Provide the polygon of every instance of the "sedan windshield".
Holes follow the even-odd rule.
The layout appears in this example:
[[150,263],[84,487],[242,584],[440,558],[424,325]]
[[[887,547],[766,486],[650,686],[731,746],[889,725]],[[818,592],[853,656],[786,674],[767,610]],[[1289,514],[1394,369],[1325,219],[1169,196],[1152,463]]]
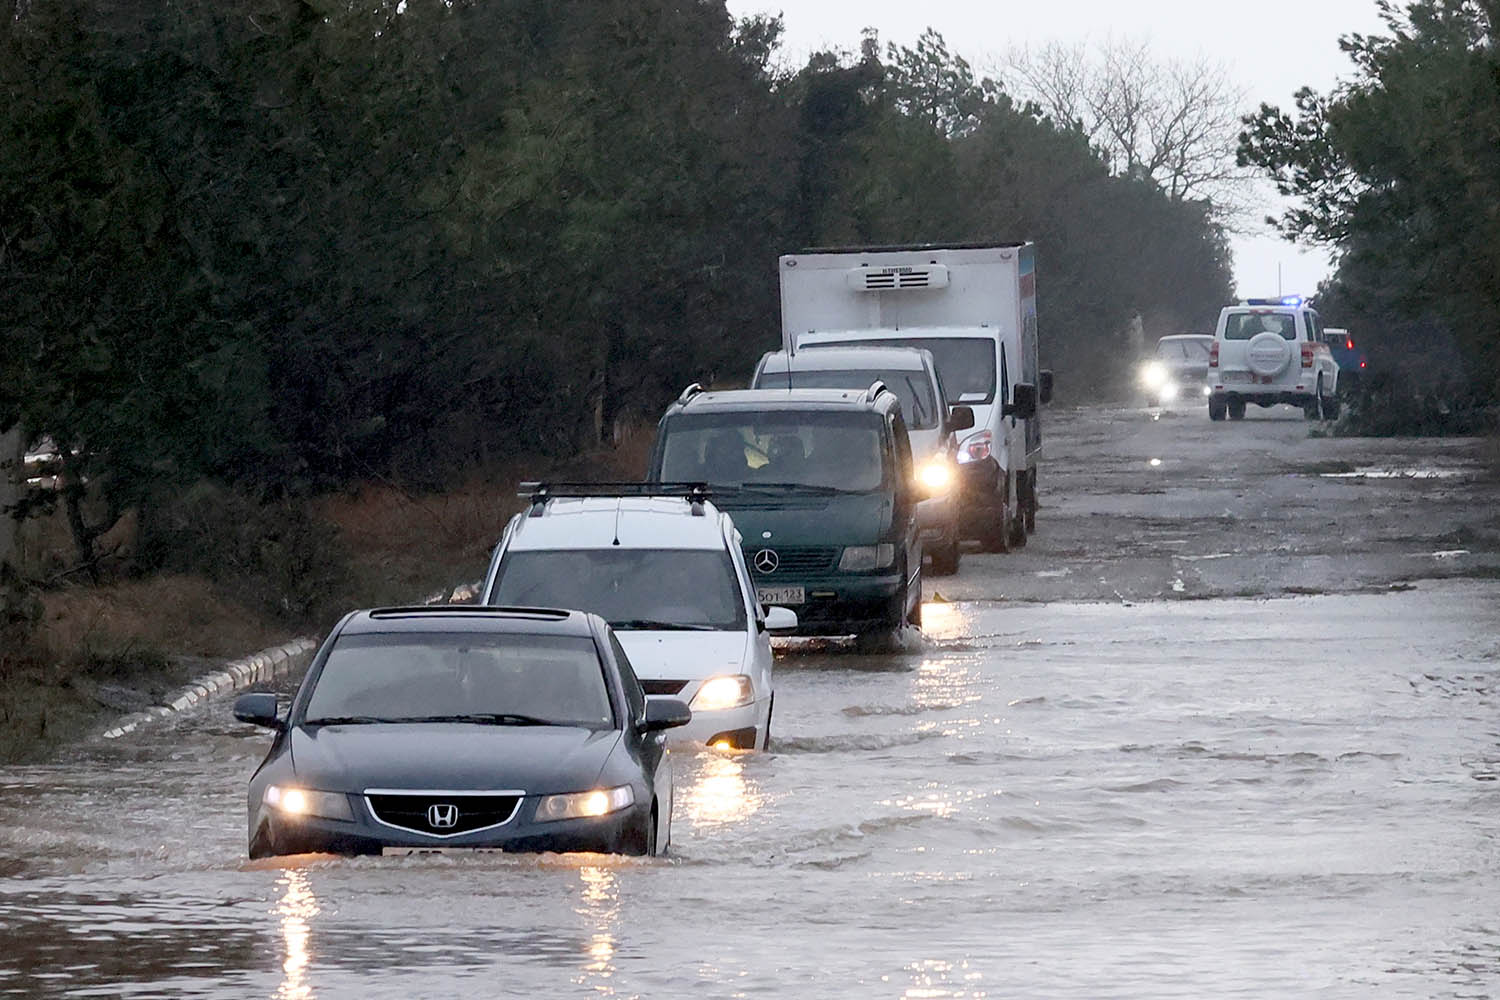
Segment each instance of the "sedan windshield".
[[602,616],[617,630],[745,630],[747,613],[727,551],[612,549],[511,551],[505,555],[490,603],[500,605],[554,607],[584,610]]
[[470,721],[497,724],[548,724],[610,729],[613,717],[603,670],[593,641],[588,637],[463,633],[379,633],[340,636],[317,679],[305,713],[306,724],[339,720],[358,722]]
[[939,426],[939,411],[930,376],[924,371],[889,371],[870,369],[828,370],[762,373],[756,388],[813,388],[866,389],[876,380],[882,381],[898,398],[909,429],[924,430]]
[[664,430],[665,442],[659,479],[666,482],[706,482],[723,486],[764,486],[789,489],[800,487],[839,492],[869,492],[880,488],[887,480],[882,417],[874,413],[841,411],[783,412],[734,411],[721,413],[676,416],[669,420]]

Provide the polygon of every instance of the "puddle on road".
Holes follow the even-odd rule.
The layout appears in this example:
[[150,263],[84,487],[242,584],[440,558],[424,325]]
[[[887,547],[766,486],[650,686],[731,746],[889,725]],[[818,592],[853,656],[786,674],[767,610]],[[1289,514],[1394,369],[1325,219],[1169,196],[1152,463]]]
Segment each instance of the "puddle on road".
[[1432,480],[1449,480],[1462,478],[1473,475],[1473,469],[1446,467],[1404,468],[1368,466],[1345,471],[1319,473],[1319,478],[1334,479],[1381,479]]

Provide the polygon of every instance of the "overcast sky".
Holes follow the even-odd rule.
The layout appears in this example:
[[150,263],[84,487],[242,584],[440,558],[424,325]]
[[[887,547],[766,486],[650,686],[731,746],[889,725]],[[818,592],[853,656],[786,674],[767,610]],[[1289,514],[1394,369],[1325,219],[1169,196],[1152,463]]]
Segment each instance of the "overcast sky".
[[[1263,101],[1289,107],[1293,92],[1305,84],[1324,91],[1350,72],[1350,62],[1337,46],[1339,36],[1351,32],[1376,32],[1382,28],[1373,0],[1039,0],[1033,2],[981,0],[728,0],[729,9],[738,17],[760,12],[785,15],[784,58],[797,65],[812,51],[828,47],[857,50],[862,27],[877,27],[882,41],[911,45],[928,25],[940,31],[950,47],[982,73],[998,67],[1003,54],[1013,46],[1057,40],[1069,42],[1112,35],[1147,40],[1159,55],[1191,58],[1206,56],[1223,61],[1236,81],[1246,90],[1251,109]],[[1306,253],[1268,233],[1233,238],[1237,285],[1242,296],[1275,294],[1279,262],[1284,292],[1312,292],[1330,269],[1326,256]],[[1269,201],[1256,219],[1275,210]],[[995,234],[1008,239],[1025,234]]]

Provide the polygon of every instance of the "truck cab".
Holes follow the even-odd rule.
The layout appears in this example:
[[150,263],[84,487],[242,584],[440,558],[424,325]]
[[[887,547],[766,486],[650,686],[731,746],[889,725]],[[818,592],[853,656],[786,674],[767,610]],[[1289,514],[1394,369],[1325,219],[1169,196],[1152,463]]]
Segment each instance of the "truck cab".
[[1030,243],[817,249],[781,257],[783,349],[790,354],[834,347],[912,347],[932,353],[949,405],[972,409],[974,423],[957,443],[961,536],[978,539],[988,551],[1006,551],[1025,542],[1035,523],[1041,431],[1038,407],[1050,399],[1052,376],[1039,365],[1034,249]]

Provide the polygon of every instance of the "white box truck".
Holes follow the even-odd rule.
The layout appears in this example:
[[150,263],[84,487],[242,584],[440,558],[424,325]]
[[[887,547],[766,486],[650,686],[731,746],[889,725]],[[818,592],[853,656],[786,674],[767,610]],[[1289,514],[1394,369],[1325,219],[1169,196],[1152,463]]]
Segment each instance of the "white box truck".
[[1050,401],[1053,375],[1039,367],[1034,246],[1028,242],[813,249],[780,257],[783,347],[789,354],[829,346],[911,346],[931,351],[949,404],[972,407],[975,425],[961,437],[957,455],[964,538],[977,538],[988,551],[1006,551],[1023,543],[1036,524],[1038,458],[1041,444],[1038,405]]

